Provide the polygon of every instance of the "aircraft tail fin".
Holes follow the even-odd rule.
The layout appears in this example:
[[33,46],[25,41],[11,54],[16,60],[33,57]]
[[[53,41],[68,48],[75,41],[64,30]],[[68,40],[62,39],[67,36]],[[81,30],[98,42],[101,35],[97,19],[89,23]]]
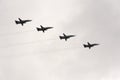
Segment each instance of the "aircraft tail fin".
[[20,22],[15,20],[15,23],[18,24],[20,24],[18,23]]

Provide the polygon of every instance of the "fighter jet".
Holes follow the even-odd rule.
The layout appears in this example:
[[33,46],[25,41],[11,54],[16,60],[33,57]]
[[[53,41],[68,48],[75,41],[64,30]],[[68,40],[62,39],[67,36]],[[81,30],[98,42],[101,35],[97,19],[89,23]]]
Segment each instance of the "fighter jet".
[[90,44],[88,41],[87,44],[83,44],[84,48],[85,48],[89,47],[87,48],[92,49],[90,48],[98,45],[100,44],[93,43],[95,44]]
[[59,36],[60,39],[62,39],[60,40],[65,39],[66,42],[67,40],[68,39],[72,37],[75,37],[75,35],[67,35],[64,33],[63,32],[63,36]]
[[42,28],[36,27],[37,31],[43,31],[44,32],[49,29],[54,28],[52,27],[44,27],[41,25],[39,26]]
[[21,24],[23,27],[24,23],[33,21],[31,20],[23,20],[19,18],[17,19],[20,21],[15,20],[16,25],[17,24]]

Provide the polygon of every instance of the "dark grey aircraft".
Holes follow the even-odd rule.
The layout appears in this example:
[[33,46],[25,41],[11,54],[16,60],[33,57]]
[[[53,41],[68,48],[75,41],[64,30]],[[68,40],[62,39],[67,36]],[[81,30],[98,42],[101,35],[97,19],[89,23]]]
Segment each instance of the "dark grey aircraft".
[[15,20],[16,25],[17,24],[21,24],[23,27],[24,23],[33,21],[31,20],[23,20],[19,18],[18,17],[19,21]]
[[65,39],[66,42],[67,40],[68,39],[72,37],[75,37],[75,35],[67,35],[64,33],[63,32],[63,36],[59,36],[60,39],[62,39],[60,40]]
[[39,26],[42,28],[36,27],[37,31],[43,31],[44,32],[49,29],[54,28],[52,27],[44,27],[41,25]]
[[90,44],[88,41],[87,44],[83,44],[84,48],[85,48],[89,47],[87,48],[92,49],[90,48],[98,45],[100,44],[93,43],[95,44]]

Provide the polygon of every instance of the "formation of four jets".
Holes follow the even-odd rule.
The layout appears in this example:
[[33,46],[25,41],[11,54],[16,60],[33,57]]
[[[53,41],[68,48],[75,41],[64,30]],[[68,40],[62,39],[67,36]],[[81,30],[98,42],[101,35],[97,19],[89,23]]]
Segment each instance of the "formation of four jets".
[[[31,20],[23,20],[19,18],[17,19],[19,20],[15,20],[16,25],[17,24],[21,24],[23,26],[25,23],[33,21]],[[59,36],[59,37],[62,41],[63,38],[66,42],[67,40],[68,39],[72,37],[75,37],[75,35],[67,35],[64,33],[63,32],[63,36]],[[37,31],[42,31],[44,33],[46,30],[54,28],[52,27],[43,27],[41,24],[40,27],[36,27]],[[94,43],[95,44],[90,44],[88,41],[87,44],[83,44],[84,48],[89,48],[90,50],[92,46],[93,47],[98,45],[100,44]]]

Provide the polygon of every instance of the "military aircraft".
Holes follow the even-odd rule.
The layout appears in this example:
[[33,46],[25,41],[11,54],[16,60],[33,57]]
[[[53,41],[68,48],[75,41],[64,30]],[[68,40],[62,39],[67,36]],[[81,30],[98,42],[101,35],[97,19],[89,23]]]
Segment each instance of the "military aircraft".
[[67,35],[64,33],[63,32],[63,36],[59,36],[60,39],[62,39],[60,40],[65,39],[66,42],[67,40],[68,39],[72,37],[75,37],[75,35]]
[[87,48],[92,49],[90,48],[98,45],[100,44],[93,43],[95,44],[90,44],[88,41],[87,44],[83,44],[84,48],[85,48],[89,47]]
[[15,20],[16,25],[17,24],[21,24],[23,27],[24,23],[33,21],[31,20],[23,20],[19,18],[18,17],[19,21]]
[[36,27],[37,31],[43,31],[44,32],[49,29],[54,28],[52,27],[44,27],[41,25],[39,26],[42,28]]

